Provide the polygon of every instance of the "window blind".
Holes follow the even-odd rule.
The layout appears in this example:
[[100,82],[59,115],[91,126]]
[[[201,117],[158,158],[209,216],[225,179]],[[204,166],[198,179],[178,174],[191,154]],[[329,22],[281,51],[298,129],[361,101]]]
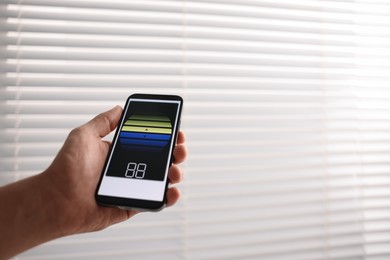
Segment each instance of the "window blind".
[[184,196],[178,204],[157,214],[141,214],[130,220],[100,232],[73,236],[56,240],[23,253],[16,259],[304,259],[386,259],[390,257],[390,115],[390,0],[313,1],[259,0],[166,1],[74,0],[60,1],[38,0],[2,0],[1,5],[1,93],[2,157],[0,181],[3,185],[40,172],[48,166],[71,129],[85,122],[95,115],[117,104],[122,105],[128,95],[136,92],[180,94],[185,98],[182,128],[186,132],[189,157],[184,166],[186,177],[180,187]]

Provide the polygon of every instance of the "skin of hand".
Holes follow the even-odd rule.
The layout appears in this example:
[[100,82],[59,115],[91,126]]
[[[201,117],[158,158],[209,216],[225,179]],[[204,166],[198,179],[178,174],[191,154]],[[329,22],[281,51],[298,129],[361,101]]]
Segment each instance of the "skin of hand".
[[[114,130],[118,123],[122,112],[121,107],[117,106],[112,109],[100,114],[87,123],[71,131],[63,146],[48,169],[39,174],[0,188],[0,249],[0,259],[6,259],[30,248],[56,238],[79,233],[101,230],[113,224],[124,221],[135,215],[139,211],[105,207],[97,205],[94,195],[111,143],[101,139]],[[174,162],[169,170],[169,176],[170,184],[175,184],[181,181],[183,176],[182,171],[177,165],[185,160],[187,154],[183,132],[179,132],[177,143],[174,150]],[[180,190],[176,187],[169,187],[167,194],[167,206],[171,206],[176,203],[180,196]]]

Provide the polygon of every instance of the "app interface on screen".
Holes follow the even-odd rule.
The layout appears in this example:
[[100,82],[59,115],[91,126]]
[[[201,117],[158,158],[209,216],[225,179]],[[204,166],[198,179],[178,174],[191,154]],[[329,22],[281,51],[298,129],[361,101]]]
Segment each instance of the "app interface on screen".
[[[179,101],[164,101],[131,99],[127,111],[120,126],[120,131],[117,136],[113,151],[109,160],[108,166],[104,175],[99,194],[113,196],[153,200],[162,200],[163,193],[165,189],[165,184],[167,169],[169,167],[170,153],[173,148],[172,141],[175,129],[179,106]],[[119,185],[118,180],[122,180]]]

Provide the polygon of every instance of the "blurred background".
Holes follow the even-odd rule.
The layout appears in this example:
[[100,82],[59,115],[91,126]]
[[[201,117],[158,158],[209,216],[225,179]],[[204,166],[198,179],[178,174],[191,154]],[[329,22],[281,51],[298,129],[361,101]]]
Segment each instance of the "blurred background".
[[390,259],[390,0],[305,0],[299,1],[277,0],[113,1],[93,0],[1,0],[0,40],[1,156],[0,186],[43,171],[51,162],[70,130],[115,105],[123,106],[127,96],[136,92],[178,94],[185,99],[182,128],[186,133],[189,157],[184,166],[185,179],[180,185],[183,195],[178,204],[159,213],[146,213],[97,233],[82,234],[56,240],[23,253],[14,259],[376,259]]

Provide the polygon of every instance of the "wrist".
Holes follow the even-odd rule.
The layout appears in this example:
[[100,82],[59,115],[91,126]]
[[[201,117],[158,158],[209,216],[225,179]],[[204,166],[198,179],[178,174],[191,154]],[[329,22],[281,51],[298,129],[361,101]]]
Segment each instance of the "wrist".
[[70,203],[60,188],[61,183],[58,183],[58,180],[52,177],[56,175],[52,173],[52,169],[50,167],[38,176],[40,179],[39,183],[44,187],[40,187],[42,199],[46,200],[47,206],[46,211],[47,220],[53,230],[52,229],[53,234],[57,237],[61,237],[74,234],[76,233],[74,222],[70,221],[70,217],[67,208]]
[[36,206],[36,211],[39,211],[39,218],[41,221],[40,226],[46,229],[45,232],[50,236],[49,240],[61,237],[65,235],[59,224],[58,220],[62,213],[58,196],[45,172],[32,177],[31,193],[35,193],[34,199]]

